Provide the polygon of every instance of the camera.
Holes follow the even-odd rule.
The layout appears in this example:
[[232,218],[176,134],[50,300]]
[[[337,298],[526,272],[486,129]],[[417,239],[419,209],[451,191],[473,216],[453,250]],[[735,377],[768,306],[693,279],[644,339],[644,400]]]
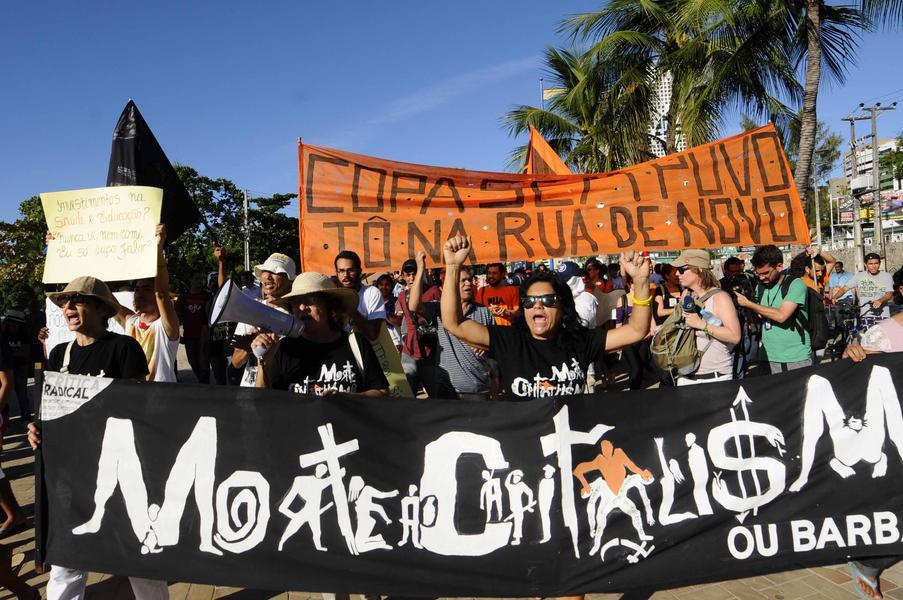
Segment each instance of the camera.
[[749,277],[743,273],[730,278],[727,283],[727,286],[730,290],[732,292],[741,294],[748,298],[752,299],[754,291],[752,283]]

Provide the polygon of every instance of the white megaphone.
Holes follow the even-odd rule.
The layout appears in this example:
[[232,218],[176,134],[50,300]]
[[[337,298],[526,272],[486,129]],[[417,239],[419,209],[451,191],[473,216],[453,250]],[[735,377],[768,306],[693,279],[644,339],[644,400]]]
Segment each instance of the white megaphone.
[[227,280],[215,298],[211,309],[209,323],[213,325],[219,322],[232,321],[246,323],[262,329],[268,330],[281,336],[296,338],[300,336],[304,328],[304,323],[296,319],[291,315],[273,308],[264,303],[256,301],[243,293],[231,280]]

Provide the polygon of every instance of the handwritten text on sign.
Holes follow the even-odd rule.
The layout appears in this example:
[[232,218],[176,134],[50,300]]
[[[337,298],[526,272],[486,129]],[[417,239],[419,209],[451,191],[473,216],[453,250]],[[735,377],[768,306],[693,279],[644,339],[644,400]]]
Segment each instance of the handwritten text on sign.
[[602,254],[630,248],[663,249],[699,248],[808,241],[806,222],[784,152],[772,125],[613,173],[578,175],[528,175],[480,172],[400,163],[308,145],[299,145],[301,248],[304,269],[330,272],[335,254],[345,248],[360,252],[367,270],[395,268],[422,249],[433,264],[441,262],[442,243],[452,235],[471,235],[475,243],[471,261],[479,263]]
[[142,186],[122,186],[40,194],[48,229],[54,237],[49,243],[43,279],[44,283],[66,283],[80,275],[92,275],[106,281],[112,281],[150,277],[156,275],[157,261],[155,226],[159,221],[163,190]]

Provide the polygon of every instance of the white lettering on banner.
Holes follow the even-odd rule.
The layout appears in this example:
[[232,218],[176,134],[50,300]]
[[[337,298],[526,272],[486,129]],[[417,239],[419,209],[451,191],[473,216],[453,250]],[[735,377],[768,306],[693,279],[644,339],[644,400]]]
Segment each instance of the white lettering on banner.
[[509,466],[498,441],[487,436],[466,432],[448,432],[427,445],[424,451],[424,469],[420,484],[420,498],[434,497],[436,505],[435,524],[421,527],[420,542],[424,548],[438,554],[461,556],[479,556],[488,554],[508,544],[513,527],[512,522],[486,523],[483,533],[464,535],[458,532],[454,521],[457,492],[456,467],[461,456],[465,454],[479,454],[488,469],[505,469]]
[[[597,423],[587,431],[572,431],[567,404],[552,417],[553,432],[539,438],[542,453],[552,464],[510,465],[499,439],[467,431],[448,431],[424,446],[421,480],[395,486],[361,473],[346,473],[346,457],[361,450],[357,438],[338,442],[331,422],[317,427],[321,445],[297,457],[301,469],[313,469],[295,476],[276,505],[271,506],[271,483],[258,471],[237,469],[216,486],[217,424],[215,417],[200,417],[171,467],[160,503],[150,499],[137,449],[133,421],[108,417],[101,446],[91,518],[71,530],[76,537],[100,531],[108,502],[118,487],[140,553],[158,553],[180,542],[180,526],[192,489],[199,518],[200,551],[217,555],[247,552],[264,542],[273,510],[286,518],[277,547],[281,553],[289,543],[329,552],[321,539],[323,514],[334,520],[351,555],[406,546],[446,556],[486,556],[506,546],[549,543],[557,525],[555,498],[560,497],[560,516],[571,535],[575,556],[580,558],[579,543],[587,541],[582,517],[585,513],[592,554],[602,561],[623,560],[633,564],[651,555],[658,531],[646,527],[666,527],[714,513],[708,490],[718,506],[735,513],[740,524],[729,529],[724,543],[735,560],[775,556],[779,550],[779,531],[790,536],[794,553],[893,544],[901,541],[899,514],[890,511],[832,516],[777,523],[745,523],[743,519],[774,500],[786,489],[786,468],[782,460],[784,437],[778,428],[749,418],[750,397],[740,387],[727,421],[698,436],[706,439],[705,449],[697,441],[697,433],[633,440],[626,436],[606,439],[613,426]],[[110,385],[111,380],[47,373],[43,395],[51,414],[67,414]],[[886,425],[894,442],[894,392],[887,369],[876,367],[870,372],[866,426],[873,418]],[[818,375],[809,379],[803,446],[821,437],[814,415],[831,425],[836,398]],[[834,460],[846,461],[862,453],[876,465],[882,455],[859,440],[861,428],[834,438]],[[481,511],[482,531],[462,533],[457,529],[462,490],[473,490],[468,510]],[[478,501],[476,483],[457,480],[461,461],[478,462],[481,479]],[[634,449],[643,443],[654,447],[657,459],[656,475]],[[573,445],[597,446],[591,459],[574,465]],[[766,440],[779,456],[756,456],[757,440]],[[662,489],[659,504],[654,507],[646,489]],[[306,525],[311,537],[297,535]]]
[[871,464],[873,478],[883,477],[887,473],[888,458],[883,449],[888,433],[896,448],[898,456],[903,460],[903,412],[889,371],[886,367],[874,366],[871,372],[866,394],[866,406],[864,415],[846,415],[839,403],[830,382],[823,377],[814,374],[808,381],[803,413],[802,433],[801,474],[788,490],[795,493],[805,487],[814,462],[816,445],[827,427],[833,447],[834,456],[829,463],[830,467],[844,479],[855,474],[854,466],[861,462]]
[[179,540],[179,527],[189,491],[194,487],[194,496],[200,519],[200,551],[221,555],[221,551],[214,546],[212,541],[213,519],[213,494],[214,472],[217,447],[216,422],[213,417],[201,417],[189,438],[180,450],[167,480],[162,505],[148,504],[148,495],[135,443],[134,429],[131,420],[112,418],[107,419],[98,466],[93,515],[89,520],[73,529],[73,535],[95,534],[100,529],[108,501],[118,486],[125,501],[127,513],[142,553],[158,553],[163,547],[176,545]]

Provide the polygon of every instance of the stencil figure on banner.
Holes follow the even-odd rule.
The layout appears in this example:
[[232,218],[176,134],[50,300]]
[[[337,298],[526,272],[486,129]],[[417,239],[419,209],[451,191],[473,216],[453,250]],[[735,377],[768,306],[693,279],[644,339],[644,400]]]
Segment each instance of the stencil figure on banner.
[[739,307],[750,309],[762,319],[762,348],[769,363],[771,374],[807,367],[815,363],[808,330],[800,322],[808,317],[807,302],[807,287],[803,281],[784,272],[782,252],[774,244],[758,247],[752,257],[751,262],[760,284],[754,300],[739,292],[735,293]]
[[423,312],[418,302],[413,301],[415,296],[425,303],[438,301],[441,293],[439,287],[430,283],[430,279],[425,272],[425,254],[420,252],[416,260],[412,259],[405,261],[401,270],[405,288],[399,294],[396,306],[396,316],[401,316],[403,336],[401,363],[412,391],[416,394],[422,387],[430,397],[437,397],[436,380],[436,357],[438,340],[436,322]]
[[685,290],[680,311],[684,325],[695,330],[696,345],[700,355],[699,368],[693,373],[676,377],[676,385],[688,385],[733,379],[733,348],[740,340],[741,335],[739,321],[730,295],[722,290],[711,269],[711,259],[709,253],[703,250],[684,250],[672,264],[678,273],[681,287]]
[[[47,371],[99,377],[144,380],[149,373],[145,351],[133,337],[108,332],[107,327],[109,318],[123,311],[104,281],[85,276],[75,278],[60,292],[49,293],[48,298],[63,309],[69,329],[75,332],[75,339],[69,343],[57,345],[51,352],[48,360]],[[84,597],[88,572],[52,565],[47,586],[47,598],[51,600],[65,600]],[[137,600],[161,600],[169,597],[167,583],[163,581],[129,577]],[[142,539],[151,532],[149,515],[145,512],[134,522],[137,529],[135,533]],[[28,425],[28,440],[33,450],[41,444],[39,424],[33,423]],[[84,532],[95,532],[99,530],[103,514],[95,516],[78,528]]]
[[[444,287],[441,301],[443,324],[448,331],[466,343],[484,349],[499,362],[502,392],[506,399],[518,400],[584,393],[587,367],[605,353],[642,340],[648,334],[651,315],[648,275],[651,269],[648,260],[630,251],[620,256],[620,263],[625,272],[634,278],[634,310],[626,326],[615,330],[596,329],[588,330],[579,323],[571,290],[550,273],[536,273],[521,286],[520,306],[513,327],[487,326],[463,317],[459,287],[449,285]],[[446,242],[443,249],[449,279],[457,279],[471,249],[471,239],[456,235]]]
[[380,396],[388,394],[388,385],[372,346],[363,334],[347,332],[346,325],[357,312],[359,297],[351,288],[335,288],[328,276],[313,272],[299,274],[295,279],[290,292],[278,299],[278,304],[292,313],[304,326],[300,337],[280,339],[273,333],[259,333],[252,343],[252,348],[260,348],[262,352],[255,351],[261,366],[255,386],[287,390],[306,395],[327,396],[338,392],[369,396]]
[[[284,254],[272,253],[264,263],[254,266],[253,271],[254,275],[260,282],[261,296],[256,300],[279,310],[286,312],[279,300],[289,292],[292,282],[296,277],[296,268],[294,260]],[[246,323],[239,323],[233,334],[233,351],[231,361],[232,367],[236,369],[244,369],[240,384],[244,387],[256,387],[256,381],[258,374],[258,361],[250,352],[252,342],[260,332],[257,327]]]
[[362,284],[362,267],[361,260],[358,254],[350,250],[343,250],[334,259],[335,272],[339,287],[353,290],[359,297],[358,310],[349,314],[350,320],[347,326],[350,332],[351,326],[355,327],[365,335],[368,340],[376,340],[379,336],[380,329],[386,318],[385,308],[382,296],[378,289],[372,286]]
[[205,277],[199,270],[192,273],[188,290],[179,295],[175,303],[176,312],[183,326],[183,333],[181,341],[185,346],[187,358],[193,372],[199,383],[210,384],[210,349],[209,338],[210,334],[207,319],[210,307],[211,297],[204,287]]
[[[484,350],[468,345],[449,333],[443,325],[441,314],[441,296],[435,286],[423,291],[422,281],[425,277],[425,254],[419,253],[416,262],[417,270],[410,289],[410,297],[406,305],[411,314],[423,314],[427,322],[435,323],[437,343],[433,354],[433,387],[428,397],[481,400],[488,398],[490,390],[490,374]],[[472,273],[463,267],[459,272],[458,283],[462,314],[466,318],[485,325],[493,324],[494,320],[488,308],[474,301]],[[430,294],[435,289],[438,294]]]
[[[892,352],[903,352],[903,313],[898,313],[892,317],[882,320],[867,330],[862,339],[861,344],[848,344],[842,358],[849,358],[855,362],[861,362],[869,354]],[[880,585],[880,576],[883,571],[901,560],[899,555],[878,558],[862,559],[851,561],[849,565],[854,582],[868,598],[881,598]],[[893,275],[894,296],[903,300],[903,267]],[[859,419],[860,425],[866,425],[866,417]]]

